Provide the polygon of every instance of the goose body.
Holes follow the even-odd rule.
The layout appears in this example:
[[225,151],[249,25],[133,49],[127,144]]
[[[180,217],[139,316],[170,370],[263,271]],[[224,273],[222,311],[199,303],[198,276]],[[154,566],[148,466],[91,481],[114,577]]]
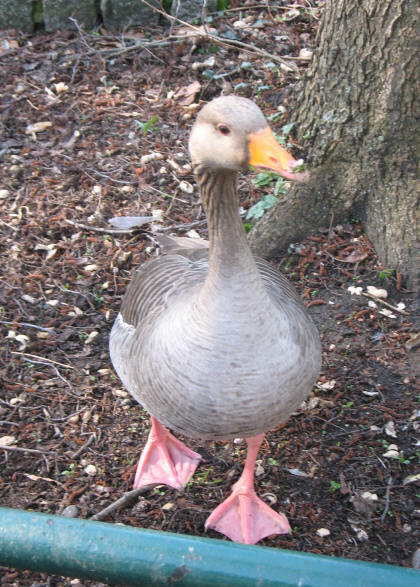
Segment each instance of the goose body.
[[[283,423],[308,395],[318,375],[320,364],[320,346],[318,333],[299,297],[287,279],[263,260],[254,258],[249,248],[239,215],[236,187],[237,172],[251,164],[269,167],[295,179],[290,169],[293,159],[285,152],[277,150],[263,115],[254,103],[244,98],[222,97],[211,102],[202,109],[193,128],[190,141],[190,150],[202,200],[209,223],[209,247],[202,240],[165,238],[164,254],[139,268],[129,286],[111,333],[110,350],[112,362],[124,385],[152,416],[153,448],[146,447],[136,477],[137,486],[161,479],[155,472],[160,466],[165,438],[173,437],[160,424],[190,437],[206,439],[231,439],[238,436],[247,438],[251,453],[257,452],[263,433]],[[179,487],[192,474],[200,457],[174,438],[177,453],[168,484]],[[256,542],[256,536],[224,530],[231,517],[222,511],[223,523],[209,525],[239,541]],[[273,522],[271,516],[265,534],[289,530],[287,522]],[[184,471],[175,483],[172,474],[177,468]],[[248,474],[255,460],[253,455],[245,468]],[[189,457],[178,454],[185,447]]]
[[243,274],[229,276],[229,286],[217,292],[205,284],[208,273],[208,251],[201,248],[170,252],[144,266],[135,276],[129,287],[111,336],[111,354],[114,365],[124,384],[140,404],[166,426],[185,435],[196,438],[225,440],[240,437],[254,436],[278,426],[287,419],[306,397],[319,367],[318,341],[316,331],[297,295],[287,280],[259,258]]

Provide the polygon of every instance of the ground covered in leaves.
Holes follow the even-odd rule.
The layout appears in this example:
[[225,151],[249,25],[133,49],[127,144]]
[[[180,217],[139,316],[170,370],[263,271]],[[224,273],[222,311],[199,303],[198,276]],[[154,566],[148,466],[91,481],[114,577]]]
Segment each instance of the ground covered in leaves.
[[[1,359],[0,434],[0,506],[90,518],[131,490],[135,466],[149,428],[149,416],[132,400],[112,371],[107,350],[109,332],[133,269],[156,253],[153,235],[160,231],[182,235],[192,230],[206,238],[206,225],[189,164],[186,139],[199,103],[231,91],[257,100],[278,134],[291,141],[288,95],[311,56],[321,3],[296,2],[293,7],[276,1],[270,10],[251,8],[215,15],[210,25],[219,39],[209,41],[183,27],[163,26],[118,37],[101,30],[94,34],[60,32],[23,37],[11,32],[1,35],[0,144],[1,265],[0,296]],[[415,391],[416,338],[414,293],[406,290],[400,276],[380,264],[357,219],[349,218],[346,225],[327,228],[294,245],[273,263],[291,279],[304,298],[322,335],[324,364],[315,390],[300,411],[278,430],[266,435],[257,469],[257,491],[267,502],[288,515],[294,534],[264,539],[266,546],[408,566],[418,545],[418,425],[419,406]],[[245,461],[245,443],[187,443],[204,458],[184,493],[158,486],[108,515],[107,521],[204,537],[204,522],[211,510],[227,496]],[[274,197],[287,197],[287,189],[269,174],[249,174],[240,178],[242,212],[251,222]],[[70,580],[28,572],[2,569],[2,585],[69,585]],[[118,215],[152,216],[152,222],[128,231],[112,228],[107,220]],[[246,50],[253,44],[267,54]],[[295,156],[303,155],[294,144]]]

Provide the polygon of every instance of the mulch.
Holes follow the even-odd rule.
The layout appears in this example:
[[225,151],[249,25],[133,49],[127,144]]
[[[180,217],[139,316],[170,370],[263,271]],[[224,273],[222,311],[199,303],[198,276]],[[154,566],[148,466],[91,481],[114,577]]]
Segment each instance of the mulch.
[[[135,466],[149,428],[148,414],[129,396],[112,370],[107,349],[109,332],[134,268],[156,254],[154,235],[160,230],[181,235],[193,230],[206,238],[206,224],[189,163],[186,140],[199,103],[231,90],[256,100],[278,132],[291,120],[287,99],[299,75],[276,61],[196,37],[171,41],[170,49],[158,43],[168,35],[168,27],[161,26],[144,33],[134,31],[118,38],[101,29],[97,34],[62,32],[25,36],[9,31],[0,36],[0,118],[2,130],[0,181],[1,230],[0,325],[2,337],[0,368],[3,389],[0,398],[0,505],[9,507],[90,518],[131,490]],[[293,529],[292,535],[266,538],[261,545],[410,567],[419,541],[418,521],[419,397],[415,381],[419,344],[415,293],[406,289],[404,278],[380,263],[357,218],[348,218],[344,225],[328,227],[291,246],[272,263],[288,276],[302,295],[320,331],[323,345],[323,367],[313,394],[286,424],[266,436],[257,467],[257,492],[271,505],[287,514]],[[218,533],[204,533],[204,522],[211,510],[227,496],[244,463],[245,443],[184,441],[204,456],[195,476],[183,492],[156,486],[107,515],[107,522],[222,539]],[[279,8],[238,10],[214,16],[212,24],[219,36],[257,44],[269,54],[298,57],[303,49],[311,52],[322,3],[298,2],[297,16]],[[71,580],[37,573],[2,569],[2,585],[69,585]],[[241,205],[246,213],[264,194],[273,194],[274,182],[258,188],[251,173],[240,177]],[[128,231],[112,228],[107,220],[120,215],[152,216],[152,222]],[[156,44],[144,51],[124,48],[145,40]],[[304,59],[295,59],[300,73],[308,65]]]

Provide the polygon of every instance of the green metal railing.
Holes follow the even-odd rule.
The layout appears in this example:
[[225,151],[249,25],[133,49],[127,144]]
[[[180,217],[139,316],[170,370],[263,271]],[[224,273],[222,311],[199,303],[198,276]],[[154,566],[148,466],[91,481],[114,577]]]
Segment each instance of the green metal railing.
[[0,508],[0,565],[14,568],[35,570],[64,576],[97,580],[113,585],[136,586],[175,584],[181,586],[201,587],[214,586],[239,587],[271,586],[356,587],[418,587],[420,583],[420,572],[405,568],[302,553],[258,546],[248,546],[220,540],[153,531],[112,524],[4,508]]

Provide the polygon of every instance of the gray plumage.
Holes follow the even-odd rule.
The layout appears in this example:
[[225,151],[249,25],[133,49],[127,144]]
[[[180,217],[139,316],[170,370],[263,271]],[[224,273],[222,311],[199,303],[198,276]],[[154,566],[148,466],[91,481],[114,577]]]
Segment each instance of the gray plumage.
[[[190,150],[203,204],[209,221],[210,249],[202,240],[164,238],[166,251],[158,258],[145,264],[138,270],[129,286],[111,333],[110,348],[112,362],[123,383],[137,401],[166,426],[191,437],[209,439],[230,439],[238,436],[250,437],[278,426],[290,416],[307,396],[318,375],[320,364],[320,346],[318,333],[299,297],[287,279],[262,259],[253,259],[239,216],[236,189],[237,172],[246,167],[249,158],[247,136],[267,125],[257,106],[244,98],[224,97],[215,100],[202,109],[192,131]],[[216,131],[221,123],[228,124],[231,131],[227,138]]]

